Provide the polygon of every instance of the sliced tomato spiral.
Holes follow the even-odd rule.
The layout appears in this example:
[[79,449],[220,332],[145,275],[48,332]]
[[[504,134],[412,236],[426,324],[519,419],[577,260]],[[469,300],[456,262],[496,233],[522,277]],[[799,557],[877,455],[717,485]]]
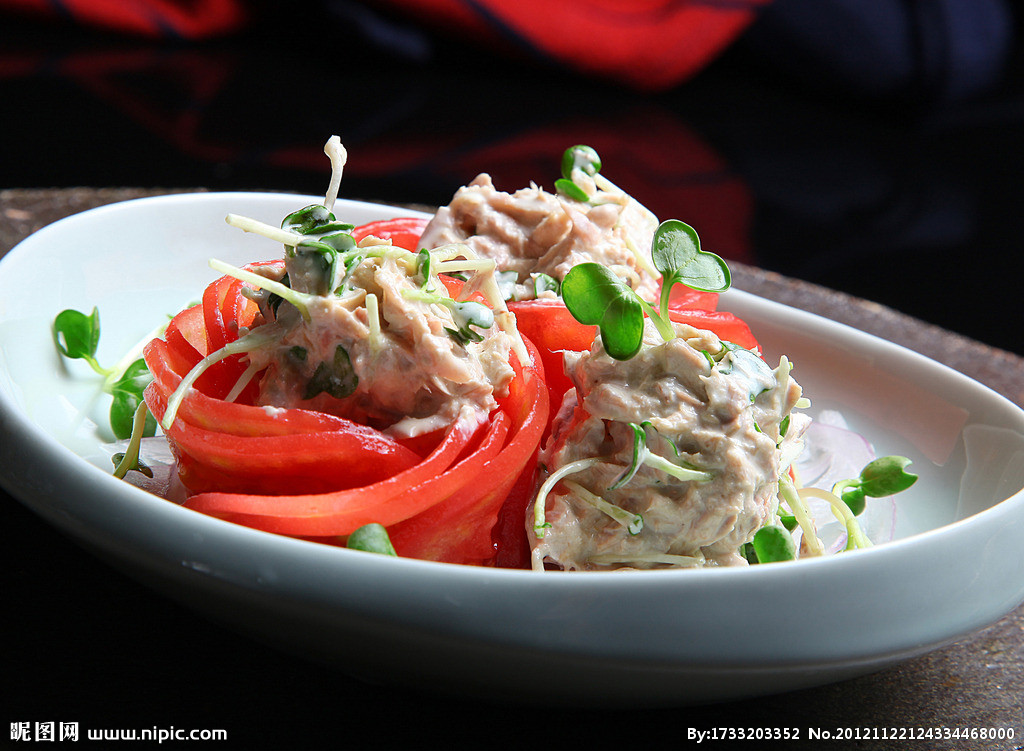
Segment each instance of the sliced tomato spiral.
[[[372,521],[387,526],[398,555],[455,563],[493,565],[497,554],[492,529],[513,487],[532,485],[539,442],[548,421],[548,394],[537,349],[527,342],[532,362],[521,363],[511,355],[514,377],[496,409],[480,424],[455,423],[428,436],[402,442],[377,429],[339,417],[301,408],[265,408],[254,404],[255,386],[250,384],[233,402],[224,399],[247,368],[243,357],[227,358],[208,370],[186,394],[166,435],[178,462],[180,478],[190,493],[185,507],[261,530],[338,544],[357,528]],[[256,306],[241,293],[246,284],[226,276],[208,286],[201,303],[178,314],[169,325],[166,336],[148,344],[144,356],[154,377],[145,394],[147,404],[158,419],[164,417],[169,399],[190,369],[204,356],[238,337],[241,330],[258,323]]]

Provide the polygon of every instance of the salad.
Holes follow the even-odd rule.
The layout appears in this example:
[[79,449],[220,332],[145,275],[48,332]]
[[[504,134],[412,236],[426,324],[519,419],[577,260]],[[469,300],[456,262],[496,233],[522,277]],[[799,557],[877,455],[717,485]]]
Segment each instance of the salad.
[[[498,191],[487,174],[474,179],[431,219],[399,218],[355,226],[333,212],[348,154],[336,136],[324,147],[333,171],[323,203],[297,208],[277,226],[232,214],[225,219],[239,230],[261,236],[270,258],[238,267],[211,259],[220,277],[137,351],[109,370],[95,361],[99,316],[64,310],[54,322],[54,340],[64,356],[88,359],[112,395],[111,424],[125,448],[114,456],[115,475],[128,479],[151,472],[142,440],[166,442],[186,508],[269,532],[374,552],[461,564],[552,570],[690,568],[771,563],[871,545],[858,521],[869,497],[886,498],[915,482],[903,457],[870,458],[859,472],[805,486],[798,468],[816,427],[804,411],[809,405],[785,356],[771,366],[746,323],[716,306],[732,280],[726,261],[701,248],[696,230],[679,220],[662,221],[603,175],[599,156],[586,145],[567,148],[553,193],[534,185],[511,194]],[[839,527],[839,535],[820,535],[824,526]]]

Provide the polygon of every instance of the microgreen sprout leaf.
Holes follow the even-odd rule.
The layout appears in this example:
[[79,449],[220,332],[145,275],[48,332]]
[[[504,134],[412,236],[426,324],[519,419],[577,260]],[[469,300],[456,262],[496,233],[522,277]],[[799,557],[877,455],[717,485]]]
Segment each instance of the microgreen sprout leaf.
[[[138,357],[143,344],[163,328],[158,329],[126,354],[121,361],[109,368],[101,366],[95,359],[100,333],[99,311],[94,307],[89,315],[71,309],[62,311],[55,319],[53,327],[54,340],[58,349],[64,357],[86,360],[95,372],[104,377],[102,389],[113,397],[109,413],[111,428],[117,439],[127,439],[131,435],[134,415],[143,402],[143,392],[152,379],[144,360]],[[145,435],[155,435],[156,422],[150,415],[145,421]]]
[[58,350],[66,357],[73,359],[84,359],[99,375],[107,375],[108,371],[100,366],[95,358],[100,335],[100,323],[98,310],[95,306],[89,315],[73,309],[64,310],[56,316],[53,326],[53,337]]
[[[357,243],[353,235],[346,231],[338,231],[323,235],[318,238],[318,242],[327,245],[339,253],[347,252],[356,247]],[[352,225],[344,225],[350,229]]]
[[378,523],[369,523],[353,531],[347,538],[346,547],[356,550],[393,556],[397,556],[396,552],[385,527]]
[[598,154],[592,147],[580,144],[566,149],[562,156],[561,167],[561,172],[564,178],[571,179],[573,171],[578,169],[591,176],[597,174],[601,169],[602,163]]
[[698,290],[712,292],[723,292],[731,286],[731,273],[725,261],[715,254],[701,249],[698,234],[691,226],[679,220],[671,219],[661,223],[655,233],[652,245],[652,258],[655,268],[662,274],[663,280],[661,303],[661,314],[666,317],[671,287],[677,282]]
[[900,456],[884,456],[869,462],[860,473],[859,477],[838,482],[833,487],[832,492],[845,502],[854,515],[858,515],[864,510],[867,497],[885,497],[906,490],[916,482],[918,476],[906,471],[906,467],[911,463],[910,459]]
[[580,172],[591,177],[595,176],[601,169],[601,161],[596,151],[591,147],[584,145],[575,145],[565,150],[561,162],[561,170],[562,178],[555,181],[555,187],[557,191],[571,199],[582,202],[588,202],[592,199],[587,192],[576,180],[576,173]]
[[516,286],[518,282],[518,273],[513,270],[508,270],[504,271],[495,271],[495,281],[502,296],[505,301],[514,301],[516,298]]
[[365,255],[358,253],[349,253],[344,256],[344,275],[337,283],[334,290],[335,294],[342,294],[348,286],[353,274],[358,266],[365,260]]
[[357,388],[359,379],[353,367],[347,350],[340,344],[336,346],[334,355],[331,361],[319,363],[307,385],[303,398],[309,400],[321,393],[327,393],[331,396],[340,399],[351,395]]
[[768,525],[758,530],[753,539],[752,544],[758,563],[766,563],[795,560],[796,556],[796,549],[794,541],[789,531],[784,526]]
[[[133,423],[136,412],[143,400],[143,394],[147,386],[152,380],[152,376],[144,360],[140,359],[132,363],[112,386],[110,390],[113,399],[109,414],[111,427],[117,439],[126,439],[131,436]],[[143,436],[154,436],[156,431],[156,422],[152,415],[147,414]]]
[[529,274],[534,285],[535,297],[539,297],[542,293],[550,291],[556,295],[560,295],[560,284],[557,279],[543,272],[537,272]]
[[570,179],[563,178],[555,181],[555,189],[573,200],[583,202],[588,202],[590,198],[586,191]]
[[335,227],[352,229],[353,225],[336,224],[335,215],[322,205],[314,204],[295,211],[285,217],[281,224],[281,228],[304,235],[326,232]]
[[757,353],[727,341],[721,341],[722,349],[717,358],[719,372],[724,375],[732,376],[743,381],[747,385],[749,398],[752,403],[758,395],[771,389],[776,383],[774,371]]
[[627,360],[638,352],[642,343],[644,314],[648,315],[666,343],[676,336],[669,314],[670,289],[678,282],[699,290],[719,292],[731,286],[731,274],[725,261],[718,256],[700,249],[699,238],[691,226],[677,220],[669,220],[661,223],[652,240],[652,257],[656,268],[663,276],[660,304],[657,309],[641,298],[623,281],[607,268],[597,263],[582,263],[572,268],[561,283],[562,298],[570,312],[581,323],[599,326],[605,349],[614,359]]
[[403,290],[401,295],[405,298],[443,306],[451,311],[453,322],[457,328],[445,327],[445,331],[458,343],[463,346],[473,342],[479,342],[483,340],[483,335],[469,326],[487,329],[494,325],[495,320],[493,310],[482,303],[471,301],[458,302],[444,295],[429,290]]
[[429,292],[428,288],[431,272],[431,265],[432,255],[428,249],[422,247],[417,255],[417,272],[422,278],[420,288]]
[[874,460],[864,467],[860,475],[862,485],[865,495],[872,497],[883,497],[897,493],[907,489],[913,485],[918,479],[917,475],[907,472],[905,468],[912,462],[909,458],[898,456],[886,456]]
[[493,311],[482,303],[471,301],[458,302],[451,306],[454,320],[459,324],[461,328],[466,328],[471,325],[486,329],[491,327],[494,323]]
[[564,278],[561,286],[563,299],[570,313],[582,324],[599,326],[604,348],[613,359],[626,360],[634,356],[641,348],[644,326],[644,303],[629,286],[612,272],[600,264],[588,262],[574,266]]

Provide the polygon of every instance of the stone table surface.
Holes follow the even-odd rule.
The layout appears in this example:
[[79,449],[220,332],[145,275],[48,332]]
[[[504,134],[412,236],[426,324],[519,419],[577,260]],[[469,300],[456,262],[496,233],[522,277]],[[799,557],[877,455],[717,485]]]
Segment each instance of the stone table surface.
[[[1019,608],[1001,620],[955,642],[881,672],[832,685],[753,700],[695,708],[630,712],[629,725],[676,731],[679,746],[683,746],[686,728],[744,727],[903,728],[1013,728],[1013,740],[939,739],[916,743],[894,740],[835,740],[823,748],[1024,749],[1024,608]],[[839,321],[911,348],[982,382],[1019,405],[1024,405],[1024,359],[900,314],[894,310],[821,287],[740,264],[732,264],[737,288]],[[115,201],[176,191],[135,188],[0,190],[0,257],[28,234],[64,216]],[[42,545],[62,550],[72,566],[91,567],[87,556],[25,511],[14,517],[21,530],[37,537]],[[231,641],[246,663],[262,658],[267,662],[245,680],[274,682],[278,666],[292,664],[247,641]],[[33,572],[42,578],[36,583],[22,569],[14,582],[22,598],[41,587],[61,587],[57,573]],[[501,723],[519,710],[482,705],[473,709],[479,721]],[[314,693],[319,681],[346,681],[319,667],[308,666],[308,693]],[[123,586],[148,607],[161,609],[160,599],[124,579]],[[217,638],[219,631],[187,612],[173,613],[201,637],[208,627]],[[99,566],[94,576],[109,577],[98,597],[118,598],[108,581],[121,582],[120,575]],[[372,711],[376,698],[385,696],[385,689],[362,687],[358,691],[367,711]],[[568,710],[561,719],[586,725],[596,716],[587,710]],[[410,710],[432,700],[401,695],[397,699],[387,696]],[[182,657],[169,649],[167,661],[171,665]],[[3,493],[4,507],[11,508],[14,502]],[[90,586],[92,579],[86,578],[78,586]],[[176,690],[172,681],[167,692]]]

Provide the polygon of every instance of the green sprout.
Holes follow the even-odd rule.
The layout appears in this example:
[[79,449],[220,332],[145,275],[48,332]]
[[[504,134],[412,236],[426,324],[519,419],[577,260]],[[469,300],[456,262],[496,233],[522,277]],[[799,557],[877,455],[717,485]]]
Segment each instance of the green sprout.
[[[73,309],[64,310],[55,317],[52,330],[54,342],[59,352],[66,358],[84,360],[99,375],[103,377],[102,389],[113,397],[109,414],[111,430],[118,439],[126,439],[131,436],[134,416],[138,407],[143,401],[143,394],[152,377],[143,359],[137,357],[142,344],[149,340],[149,336],[125,356],[120,362],[109,368],[101,366],[96,357],[101,332],[99,310],[95,306],[89,315]],[[145,435],[155,436],[156,422],[149,416],[145,424]]]
[[358,528],[349,535],[345,545],[350,549],[392,556],[398,556],[385,527],[378,523],[370,523]]
[[918,477],[905,469],[911,462],[909,458],[898,456],[886,456],[875,459],[865,466],[858,477],[837,482],[831,491],[840,498],[856,516],[862,513],[866,505],[866,497],[878,498],[889,496],[907,489],[915,483]]
[[600,158],[594,148],[584,145],[575,145],[565,150],[562,157],[561,168],[562,178],[555,181],[555,187],[558,192],[571,199],[582,202],[590,202],[590,196],[574,179],[574,172],[579,171],[592,177],[598,174],[602,166]]
[[671,287],[678,282],[704,291],[721,292],[731,286],[731,276],[724,260],[714,254],[701,250],[695,231],[690,226],[672,219],[661,224],[655,233],[652,245],[652,255],[656,268],[663,276],[663,288],[658,310],[643,299],[624,281],[603,265],[591,262],[576,265],[567,274],[561,285],[563,299],[571,314],[581,323],[598,326],[605,349],[613,359],[626,360],[638,353],[642,344],[645,314],[650,318],[666,342],[676,337],[669,316],[668,305]]
[[640,424],[630,422],[625,424],[629,426],[633,432],[632,458],[630,464],[608,489],[617,489],[627,484],[635,475],[643,464],[666,473],[673,477],[682,481],[696,481],[703,482],[713,479],[713,474],[703,470],[678,464],[650,450],[647,445],[646,429],[655,430],[647,421]]

